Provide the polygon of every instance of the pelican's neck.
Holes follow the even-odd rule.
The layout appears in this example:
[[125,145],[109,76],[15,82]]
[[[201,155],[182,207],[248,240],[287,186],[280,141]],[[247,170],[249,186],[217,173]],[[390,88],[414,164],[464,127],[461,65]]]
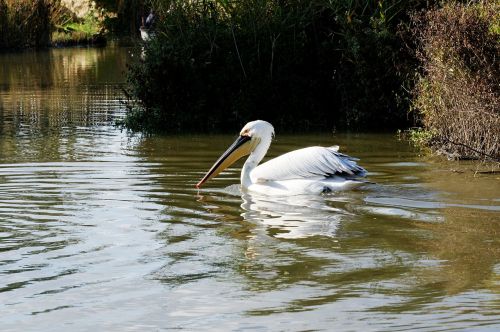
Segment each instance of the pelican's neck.
[[257,167],[266,154],[269,147],[271,143],[272,137],[264,139],[263,137],[257,145],[255,149],[249,156],[243,166],[241,173],[241,186],[244,188],[248,188],[253,182],[250,176],[251,173],[254,168]]

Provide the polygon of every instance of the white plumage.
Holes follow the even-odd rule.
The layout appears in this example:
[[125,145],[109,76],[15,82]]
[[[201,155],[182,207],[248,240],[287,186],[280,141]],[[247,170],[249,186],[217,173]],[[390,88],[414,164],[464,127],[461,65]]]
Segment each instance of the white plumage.
[[250,176],[253,182],[261,182],[283,180],[302,179],[316,177],[333,177],[334,175],[354,177],[355,176],[363,176],[366,172],[363,168],[357,165],[354,158],[338,152],[338,146],[327,147],[313,146],[289,152],[259,165],[251,172]]
[[357,164],[356,159],[338,152],[338,146],[326,147],[313,146],[289,152],[259,165],[270,145],[274,132],[272,125],[265,121],[257,120],[248,123],[242,130],[238,139],[221,157],[197,185],[198,187],[243,156],[249,154],[241,173],[241,181],[242,189],[270,195],[311,194],[316,194],[333,191],[351,189],[364,183],[358,179],[366,175],[366,170]]

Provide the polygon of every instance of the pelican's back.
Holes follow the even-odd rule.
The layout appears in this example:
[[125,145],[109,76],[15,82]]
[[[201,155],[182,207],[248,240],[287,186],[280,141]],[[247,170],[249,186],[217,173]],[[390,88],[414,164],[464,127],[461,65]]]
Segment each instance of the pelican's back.
[[260,182],[315,178],[326,178],[336,175],[348,177],[361,177],[366,175],[366,170],[357,164],[356,159],[344,154],[338,152],[338,146],[330,147],[323,147],[315,146],[289,152],[278,157],[270,160],[258,166],[252,171],[250,175],[254,183]]

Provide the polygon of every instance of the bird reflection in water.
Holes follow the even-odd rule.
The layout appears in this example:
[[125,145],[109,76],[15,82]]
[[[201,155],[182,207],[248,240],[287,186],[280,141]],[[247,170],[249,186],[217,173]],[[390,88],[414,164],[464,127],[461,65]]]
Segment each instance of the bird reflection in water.
[[248,221],[262,225],[266,228],[269,235],[278,238],[294,239],[320,235],[334,237],[341,221],[345,217],[350,214],[346,211],[327,204],[327,200],[323,196],[311,195],[299,195],[293,196],[271,197],[253,194],[247,192],[242,194],[242,202],[241,207],[244,211],[241,215],[245,221]]
[[[231,205],[238,201],[243,202],[239,205],[241,218],[247,224],[252,225],[249,236],[264,235],[271,236],[275,238],[293,239],[317,236],[323,236],[334,237],[339,227],[340,221],[353,215],[346,207],[351,199],[343,196],[335,195],[304,195],[282,196],[268,196],[246,191],[242,192],[239,185],[232,185],[223,189],[214,190],[214,196],[207,193],[203,196],[198,191],[198,201],[208,203],[207,207],[214,213],[218,214],[229,209],[233,210],[239,207]],[[232,219],[233,213],[228,214],[224,213],[216,219],[228,220]],[[228,197],[222,201],[217,198],[221,193]]]

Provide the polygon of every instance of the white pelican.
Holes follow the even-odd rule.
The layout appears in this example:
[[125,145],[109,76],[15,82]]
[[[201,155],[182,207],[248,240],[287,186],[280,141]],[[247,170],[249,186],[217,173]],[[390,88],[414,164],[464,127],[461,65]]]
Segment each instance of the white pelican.
[[365,176],[366,170],[356,164],[356,159],[338,152],[338,146],[326,147],[313,146],[289,152],[259,165],[260,161],[264,158],[274,135],[274,127],[269,123],[261,119],[247,123],[242,129],[238,138],[222,155],[196,186],[198,188],[210,179],[216,176],[243,156],[249,155],[241,171],[241,186],[243,190],[271,195],[308,194],[318,194],[333,191],[351,189],[365,183],[358,178]]

